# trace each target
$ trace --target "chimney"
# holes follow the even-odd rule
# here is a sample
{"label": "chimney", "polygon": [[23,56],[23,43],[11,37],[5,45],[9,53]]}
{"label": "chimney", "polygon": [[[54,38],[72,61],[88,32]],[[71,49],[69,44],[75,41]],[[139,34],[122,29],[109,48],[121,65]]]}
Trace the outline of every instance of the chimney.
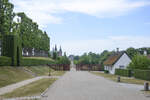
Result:
{"label": "chimney", "polygon": [[119,48],[117,48],[117,54],[119,52]]}
{"label": "chimney", "polygon": [[144,56],[147,56],[147,52],[148,51],[144,50]]}

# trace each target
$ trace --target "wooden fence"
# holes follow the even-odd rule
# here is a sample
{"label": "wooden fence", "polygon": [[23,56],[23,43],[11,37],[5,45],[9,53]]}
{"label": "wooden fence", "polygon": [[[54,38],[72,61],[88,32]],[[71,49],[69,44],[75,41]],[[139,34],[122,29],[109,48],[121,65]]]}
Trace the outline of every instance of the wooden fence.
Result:
{"label": "wooden fence", "polygon": [[46,65],[53,69],[57,71],[70,71],[70,65],[68,64],[48,64]]}
{"label": "wooden fence", "polygon": [[82,70],[80,71],[101,71],[102,69],[101,65],[99,64],[77,64],[76,66],[76,70],[78,71]]}

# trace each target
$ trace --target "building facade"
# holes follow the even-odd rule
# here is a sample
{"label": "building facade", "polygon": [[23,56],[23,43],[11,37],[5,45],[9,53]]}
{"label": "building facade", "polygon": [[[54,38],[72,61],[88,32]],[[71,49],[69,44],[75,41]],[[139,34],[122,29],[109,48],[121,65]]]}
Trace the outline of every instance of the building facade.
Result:
{"label": "building facade", "polygon": [[112,54],[104,63],[104,69],[109,71],[110,74],[115,74],[115,69],[126,69],[129,64],[131,63],[131,59],[127,54],[126,52],[119,52]]}

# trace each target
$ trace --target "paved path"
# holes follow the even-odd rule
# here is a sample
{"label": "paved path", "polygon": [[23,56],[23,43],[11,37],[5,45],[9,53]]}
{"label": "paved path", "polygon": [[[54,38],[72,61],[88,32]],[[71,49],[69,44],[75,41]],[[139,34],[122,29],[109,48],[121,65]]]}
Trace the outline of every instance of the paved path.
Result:
{"label": "paved path", "polygon": [[24,81],[18,82],[18,83],[6,86],[7,87],[0,88],[0,95],[2,95],[6,93],[11,92],[16,89],[20,87],[24,86],[35,81],[45,78],[58,78],[58,76],[50,76],[52,77],[46,76],[40,76],[42,77],[38,77],[30,79]]}
{"label": "paved path", "polygon": [[140,90],[141,89],[133,88],[126,88],[129,86],[125,86],[106,79],[102,77],[91,74],[87,72],[83,72],[79,71],[80,72],[72,71],[70,72],[68,72],[51,86],[43,99],[44,100],[150,100],[150,98],[146,97]]}

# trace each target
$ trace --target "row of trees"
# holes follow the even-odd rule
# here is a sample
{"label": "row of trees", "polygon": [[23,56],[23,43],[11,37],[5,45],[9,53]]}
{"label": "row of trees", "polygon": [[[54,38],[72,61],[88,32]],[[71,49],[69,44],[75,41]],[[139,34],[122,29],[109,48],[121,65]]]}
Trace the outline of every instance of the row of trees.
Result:
{"label": "row of trees", "polygon": [[32,51],[33,48],[37,50],[49,51],[50,47],[50,39],[47,34],[47,33],[40,30],[38,25],[37,23],[32,21],[25,13],[14,13],[13,11],[14,5],[9,2],[9,0],[0,0],[0,38],[4,35],[10,35],[8,34],[18,35],[21,39],[22,44],[22,48],[27,51]]}
{"label": "row of trees", "polygon": [[101,64],[102,65],[105,60],[106,60],[108,56],[109,56],[114,52],[110,52],[106,50],[105,50],[100,54],[93,53],[91,52],[87,54],[87,53],[82,54],[84,55],[79,56],[75,56],[74,59],[74,63],[77,64]]}
{"label": "row of trees", "polygon": [[[150,48],[141,48],[137,49],[130,47],[132,48],[127,48],[129,49],[125,50],[132,60],[132,62],[129,66],[130,69],[150,69],[150,59],[147,57],[143,55],[144,51],[146,51],[148,55],[149,53],[150,55]],[[112,52],[105,50],[100,54],[96,54],[91,52],[87,54],[86,53],[80,56],[75,56],[74,59],[74,63],[77,64],[101,64],[101,66],[104,66],[103,63],[111,54],[115,53],[115,51],[110,51]]]}

